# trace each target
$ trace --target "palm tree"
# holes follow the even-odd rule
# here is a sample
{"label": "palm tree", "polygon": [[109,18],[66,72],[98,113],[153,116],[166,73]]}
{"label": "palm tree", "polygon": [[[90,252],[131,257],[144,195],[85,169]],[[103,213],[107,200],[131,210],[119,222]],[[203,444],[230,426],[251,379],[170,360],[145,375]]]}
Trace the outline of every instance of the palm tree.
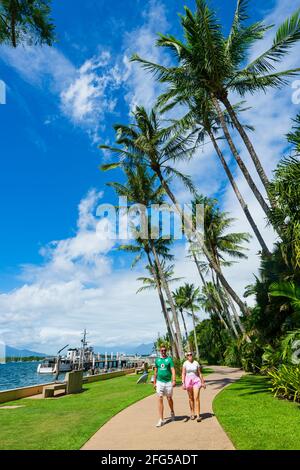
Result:
{"label": "palm tree", "polygon": [[202,293],[200,299],[200,304],[204,311],[210,315],[214,314],[218,317],[221,323],[227,331],[230,331],[230,328],[225,320],[222,315],[223,309],[223,305],[221,304],[220,297],[217,291],[216,285],[209,281],[205,283],[202,289]]}
{"label": "palm tree", "polygon": [[[212,105],[210,101],[201,97],[201,99],[181,95],[174,97],[173,101],[163,108],[163,112],[179,103],[188,105],[189,109],[188,113],[182,118],[174,122],[175,129],[192,129],[194,134],[197,135],[197,143],[204,143],[206,135],[209,136],[218,157],[223,167],[235,194],[249,223],[261,246],[263,254],[267,255],[271,254],[263,238],[235,181],[234,177],[218,144],[216,135],[220,127],[220,120],[218,115]],[[228,131],[227,136],[227,140],[233,153],[237,159],[239,159],[238,152]],[[269,214],[269,210],[263,198],[262,198],[266,213]],[[223,117],[227,129],[227,120],[231,124],[225,113]],[[164,96],[162,95],[157,103],[164,103]]]}
{"label": "palm tree", "polygon": [[179,133],[172,134],[169,128],[164,128],[161,126],[157,112],[153,110],[148,114],[143,107],[137,107],[134,113],[135,123],[129,126],[119,125],[114,126],[117,133],[117,137],[116,142],[122,147],[114,147],[101,144],[100,148],[107,150],[119,156],[119,160],[113,163],[102,165],[102,170],[110,170],[128,164],[128,162],[135,163],[142,160],[158,177],[162,187],[165,191],[174,205],[175,210],[183,220],[186,228],[189,233],[188,238],[193,232],[202,250],[211,266],[217,274],[220,281],[224,288],[228,291],[243,313],[247,315],[248,311],[246,306],[224,276],[219,266],[212,257],[203,240],[202,234],[194,230],[190,220],[181,208],[174,194],[171,190],[169,183],[170,177],[177,177],[193,192],[195,192],[191,179],[170,165],[170,161],[175,161],[188,158],[192,153],[192,149],[188,148],[193,138],[183,136]]}
{"label": "palm tree", "polygon": [[[149,266],[151,267],[153,276],[156,281],[162,309],[171,339],[172,337],[172,328],[164,304],[161,288],[162,287],[165,292],[169,302],[173,316],[176,333],[176,346],[178,351],[179,357],[183,357],[183,351],[181,333],[176,310],[169,287],[161,262],[160,257],[171,260],[173,256],[169,254],[169,246],[172,240],[163,240],[162,238],[152,239],[153,227],[151,228],[151,236],[147,238],[136,236],[136,244],[121,245],[119,249],[137,253],[133,265],[140,260],[144,253],[146,254]],[[138,203],[145,208],[149,208],[151,204],[161,204],[163,192],[161,185],[155,186],[157,178],[155,174],[149,175],[147,168],[143,162],[138,162],[135,166],[125,165],[123,167],[127,180],[125,185],[115,182],[107,183],[121,196],[127,197],[128,202],[133,203]],[[147,215],[144,213],[140,215],[143,220],[143,225],[147,224],[148,234],[149,232],[149,220],[147,221]],[[151,260],[151,253],[153,257]]]}
{"label": "palm tree", "polygon": [[[201,202],[204,203],[204,232],[205,244],[215,262],[221,271],[223,266],[229,266],[233,263],[225,258],[228,257],[238,259],[244,259],[248,257],[244,254],[245,248],[242,243],[249,242],[251,236],[247,233],[233,232],[228,232],[228,230],[234,221],[234,219],[229,217],[227,213],[220,210],[217,206],[216,200],[205,198],[198,196],[194,202],[196,204]],[[224,292],[226,300],[224,303],[224,295],[221,298],[226,310],[227,308],[227,302],[232,309],[236,321],[243,335],[245,331],[238,314],[225,288]],[[216,286],[219,287],[219,276],[217,272]]]}
{"label": "palm tree", "polygon": [[199,310],[200,294],[200,288],[195,288],[194,284],[185,283],[184,285],[179,288],[177,292],[178,300],[184,310],[190,312],[192,318],[193,324],[194,339],[196,351],[196,355],[199,360],[199,349],[197,340],[196,329],[196,320],[195,311]]}
{"label": "palm tree", "polygon": [[188,334],[187,327],[184,315],[185,299],[183,298],[182,291],[182,286],[173,291],[172,293],[174,301],[176,308],[180,313],[184,328],[186,342],[188,343],[189,342],[188,338]]}
{"label": "palm tree", "polygon": [[51,11],[49,0],[0,0],[0,43],[9,43],[15,48],[20,44],[26,43],[31,44],[46,44],[51,45],[54,40],[54,26],[49,16]]}
{"label": "palm tree", "polygon": [[[210,9],[206,0],[196,0],[196,10],[194,14],[189,8],[185,7],[185,15],[180,17],[184,33],[185,40],[181,41],[173,36],[161,35],[156,44],[171,50],[179,65],[168,67],[153,63],[134,55],[131,59],[141,62],[145,68],[153,72],[160,81],[166,83],[171,83],[174,88],[169,90],[171,98],[175,87],[180,92],[185,91],[194,96],[204,91],[215,107],[219,115],[222,126],[224,122],[220,108],[219,102],[223,104],[245,144],[261,180],[267,191],[269,182],[258,156],[245,130],[228,98],[229,91],[233,91],[243,96],[249,92],[253,94],[258,91],[265,91],[272,86],[278,88],[286,84],[288,78],[293,76],[299,72],[299,68],[277,72],[275,67],[300,38],[300,16],[298,10],[279,27],[270,48],[246,65],[249,51],[259,40],[263,39],[265,34],[270,28],[261,21],[249,25],[247,10],[248,0],[237,0],[237,5],[231,29],[228,36],[224,36],[222,25],[218,20],[214,11]],[[242,168],[246,180],[250,183]],[[260,195],[255,191],[256,197]]]}
{"label": "palm tree", "polygon": [[[169,337],[171,341],[172,351],[173,356],[179,357],[178,353],[178,349],[176,335],[173,328],[172,322],[169,316],[169,312],[171,309],[167,307],[165,299],[163,294],[163,290],[162,283],[158,269],[155,263],[151,266],[146,266],[146,268],[149,272],[151,277],[142,276],[136,279],[143,283],[143,286],[138,289],[136,293],[139,293],[146,290],[155,289],[158,291],[159,296],[163,314],[166,321],[167,328]],[[173,278],[174,270],[174,265],[166,266],[165,260],[162,260],[161,264],[164,276],[168,284],[179,281],[183,278]],[[175,307],[177,311],[177,306],[175,301]],[[175,346],[175,349],[172,347]]]}

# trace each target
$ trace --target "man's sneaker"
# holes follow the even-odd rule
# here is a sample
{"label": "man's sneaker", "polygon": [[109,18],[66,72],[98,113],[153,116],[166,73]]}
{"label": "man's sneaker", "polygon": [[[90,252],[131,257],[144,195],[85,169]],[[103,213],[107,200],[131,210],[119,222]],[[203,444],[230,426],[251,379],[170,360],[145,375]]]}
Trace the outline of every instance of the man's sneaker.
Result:
{"label": "man's sneaker", "polygon": [[156,427],[160,427],[163,426],[164,422],[162,419],[159,419],[158,424],[157,422]]}
{"label": "man's sneaker", "polygon": [[171,412],[171,421],[175,421],[175,413],[173,412]]}

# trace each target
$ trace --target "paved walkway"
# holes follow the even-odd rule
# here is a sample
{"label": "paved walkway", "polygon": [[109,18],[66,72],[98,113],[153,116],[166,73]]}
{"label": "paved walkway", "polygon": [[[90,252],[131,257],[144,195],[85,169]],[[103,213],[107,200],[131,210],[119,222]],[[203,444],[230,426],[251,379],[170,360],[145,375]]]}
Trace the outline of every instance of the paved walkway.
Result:
{"label": "paved walkway", "polygon": [[[224,387],[237,380],[245,373],[239,369],[217,366],[213,366],[214,373],[210,374],[206,377],[207,389],[201,391],[201,413],[203,421],[198,423],[187,418],[189,411],[187,393],[177,386],[174,391],[174,402],[176,417],[176,422],[167,422],[161,429],[154,426],[158,420],[156,399],[155,395],[148,397],[125,409],[114,417],[102,427],[98,431],[81,449],[86,450],[215,450],[234,450],[233,445],[223,430],[213,413],[212,406],[213,399]],[[166,403],[165,416],[169,416],[169,410]]]}

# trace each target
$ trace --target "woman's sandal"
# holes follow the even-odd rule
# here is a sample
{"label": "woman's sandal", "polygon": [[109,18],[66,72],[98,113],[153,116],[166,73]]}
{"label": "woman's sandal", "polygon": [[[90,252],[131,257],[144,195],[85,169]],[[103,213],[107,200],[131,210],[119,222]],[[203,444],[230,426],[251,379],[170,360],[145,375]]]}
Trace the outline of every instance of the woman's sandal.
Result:
{"label": "woman's sandal", "polygon": [[195,415],[191,415],[190,419],[193,420],[195,420],[196,416]]}
{"label": "woman's sandal", "polygon": [[199,415],[197,418],[197,422],[201,422],[202,421],[202,417]]}

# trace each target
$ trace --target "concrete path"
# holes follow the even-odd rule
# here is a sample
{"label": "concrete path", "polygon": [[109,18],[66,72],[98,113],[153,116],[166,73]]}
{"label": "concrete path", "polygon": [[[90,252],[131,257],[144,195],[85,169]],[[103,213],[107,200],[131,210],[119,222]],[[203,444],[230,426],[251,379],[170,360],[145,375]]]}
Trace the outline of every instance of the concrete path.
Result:
{"label": "concrete path", "polygon": [[[86,450],[195,450],[234,450],[233,445],[223,430],[213,413],[212,404],[214,397],[226,386],[239,379],[245,373],[239,369],[217,366],[213,366],[214,373],[210,374],[206,377],[207,388],[201,391],[201,413],[203,421],[199,423],[187,419],[189,412],[187,393],[180,387],[176,387],[174,391],[174,404],[176,416],[176,422],[168,422],[161,428],[154,427],[158,420],[156,399],[155,395],[148,397],[125,409],[114,417],[102,427],[98,431],[81,449]],[[165,402],[165,417],[169,415],[169,410]]]}

